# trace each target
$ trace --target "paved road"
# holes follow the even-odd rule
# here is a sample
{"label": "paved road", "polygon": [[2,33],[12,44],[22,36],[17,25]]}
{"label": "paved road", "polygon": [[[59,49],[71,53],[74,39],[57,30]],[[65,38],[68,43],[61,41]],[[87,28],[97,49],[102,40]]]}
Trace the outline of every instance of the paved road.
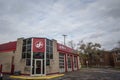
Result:
{"label": "paved road", "polygon": [[[78,71],[70,72],[65,73],[65,76],[63,77],[58,78],[54,79],[50,79],[53,80],[120,80],[120,69],[119,71],[108,68],[108,69],[93,68],[82,68],[82,69]],[[4,77],[4,79],[2,80],[12,80],[14,79],[9,79],[8,77]],[[15,79],[13,80],[17,80],[19,79]]]}
{"label": "paved road", "polygon": [[58,79],[51,79],[53,80],[120,80],[120,69],[119,71],[115,70],[108,68],[110,69],[105,69],[91,68],[84,68],[78,71],[75,71],[71,73],[66,73],[64,77],[61,77],[61,79],[60,78]]}

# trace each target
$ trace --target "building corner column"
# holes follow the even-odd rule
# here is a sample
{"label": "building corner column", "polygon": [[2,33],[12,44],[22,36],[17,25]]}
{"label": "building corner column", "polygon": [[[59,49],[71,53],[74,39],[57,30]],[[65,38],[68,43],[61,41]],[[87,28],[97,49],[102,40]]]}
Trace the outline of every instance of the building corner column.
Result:
{"label": "building corner column", "polygon": [[67,72],[67,54],[65,52],[65,72]]}
{"label": "building corner column", "polygon": [[72,65],[72,71],[74,71],[74,64],[73,59],[73,55],[71,55]]}

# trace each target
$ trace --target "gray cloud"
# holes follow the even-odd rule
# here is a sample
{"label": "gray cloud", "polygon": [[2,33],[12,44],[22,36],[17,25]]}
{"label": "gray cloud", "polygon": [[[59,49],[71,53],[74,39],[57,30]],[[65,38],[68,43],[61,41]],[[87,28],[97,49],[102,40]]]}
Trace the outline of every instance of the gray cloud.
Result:
{"label": "gray cloud", "polygon": [[[105,16],[109,16],[109,17],[112,17],[116,19],[116,18],[120,18],[120,1],[118,0],[113,1],[113,0],[110,0],[110,2],[109,3],[107,1],[105,3],[107,3],[108,5],[106,5],[106,13]],[[111,3],[109,4],[109,3]]]}
{"label": "gray cloud", "polygon": [[94,42],[98,42],[102,44],[104,48],[109,49],[111,49],[113,46],[120,38],[118,37],[120,33],[120,7],[119,9],[120,1],[118,0],[109,0],[109,2],[105,0],[71,0],[67,1],[63,0],[0,0],[0,34],[1,38],[0,43],[5,42],[12,40],[16,40],[16,38],[23,37],[28,37],[35,36],[40,37],[42,36],[50,38],[54,38],[61,42],[63,41],[62,38],[64,38],[60,35],[64,34],[68,34],[67,41],[72,40],[76,42],[81,41],[79,40],[84,40],[87,42],[91,41]]}
{"label": "gray cloud", "polygon": [[104,36],[106,34],[103,32],[97,32],[93,33],[90,37],[89,35],[89,38],[98,38]]}

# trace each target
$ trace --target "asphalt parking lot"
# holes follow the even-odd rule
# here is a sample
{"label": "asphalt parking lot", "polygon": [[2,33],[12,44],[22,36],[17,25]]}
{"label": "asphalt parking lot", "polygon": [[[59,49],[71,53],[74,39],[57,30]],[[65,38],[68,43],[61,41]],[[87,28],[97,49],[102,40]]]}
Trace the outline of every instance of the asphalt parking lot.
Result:
{"label": "asphalt parking lot", "polygon": [[106,68],[102,69],[104,68],[100,69],[102,68],[82,68],[81,70],[68,73],[66,73],[64,77],[61,77],[61,79],[60,78],[58,79],[53,79],[51,80],[120,80],[120,70],[116,70],[109,68],[104,69]]}
{"label": "asphalt parking lot", "polygon": [[[53,79],[50,80],[120,80],[120,70],[115,70],[111,68],[83,68],[77,71],[64,73],[66,74],[62,77],[57,78]],[[3,79],[4,80],[12,80],[14,79],[10,79],[8,75],[5,75]],[[15,79],[13,80],[17,80],[19,79]]]}

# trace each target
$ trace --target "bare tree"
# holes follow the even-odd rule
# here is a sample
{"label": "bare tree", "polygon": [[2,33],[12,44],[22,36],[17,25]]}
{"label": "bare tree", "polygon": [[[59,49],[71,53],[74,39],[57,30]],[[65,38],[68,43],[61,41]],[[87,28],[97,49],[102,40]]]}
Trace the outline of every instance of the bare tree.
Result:
{"label": "bare tree", "polygon": [[76,45],[73,41],[74,40],[72,40],[68,42],[68,46],[69,46],[73,49],[75,49]]}

